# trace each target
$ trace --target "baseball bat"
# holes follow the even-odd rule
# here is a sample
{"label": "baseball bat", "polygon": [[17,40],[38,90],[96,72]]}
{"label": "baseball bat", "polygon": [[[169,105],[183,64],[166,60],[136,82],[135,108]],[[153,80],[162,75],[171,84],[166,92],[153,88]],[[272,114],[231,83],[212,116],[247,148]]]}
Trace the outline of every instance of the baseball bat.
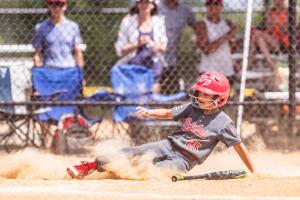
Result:
{"label": "baseball bat", "polygon": [[207,173],[199,175],[186,176],[178,175],[172,176],[172,180],[173,182],[185,180],[194,180],[198,179],[213,180],[219,180],[232,179],[243,178],[247,176],[247,174],[246,170],[223,170],[225,171],[220,171]]}

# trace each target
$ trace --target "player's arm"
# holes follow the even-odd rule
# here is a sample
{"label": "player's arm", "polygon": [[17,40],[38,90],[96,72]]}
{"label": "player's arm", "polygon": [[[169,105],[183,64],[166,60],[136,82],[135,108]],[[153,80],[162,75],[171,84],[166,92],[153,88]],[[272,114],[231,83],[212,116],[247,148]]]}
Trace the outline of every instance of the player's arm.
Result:
{"label": "player's arm", "polygon": [[241,159],[247,167],[253,174],[254,172],[255,174],[256,170],[253,163],[251,159],[248,151],[243,143],[241,143],[234,145],[235,152],[236,151]]}
{"label": "player's arm", "polygon": [[142,107],[138,107],[137,110],[136,114],[141,117],[145,117],[161,119],[173,119],[173,117],[171,113],[171,109],[147,109]]}
{"label": "player's arm", "polygon": [[74,55],[76,66],[78,66],[82,68],[84,67],[84,59],[82,51],[80,45],[76,45],[74,49]]}
{"label": "player's arm", "polygon": [[36,67],[41,67],[42,65],[41,53],[41,49],[35,49],[35,51],[33,57],[33,65]]}

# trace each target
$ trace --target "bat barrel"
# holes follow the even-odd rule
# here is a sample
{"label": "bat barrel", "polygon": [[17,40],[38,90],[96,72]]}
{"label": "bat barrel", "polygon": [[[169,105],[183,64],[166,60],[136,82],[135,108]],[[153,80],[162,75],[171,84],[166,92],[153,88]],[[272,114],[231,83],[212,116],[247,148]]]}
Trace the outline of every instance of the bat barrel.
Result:
{"label": "bat barrel", "polygon": [[172,181],[175,182],[183,180],[193,180],[198,179],[217,180],[221,180],[230,179],[243,178],[247,176],[247,174],[245,170],[226,170],[224,171],[213,172],[209,173],[200,175],[186,176],[178,175],[172,176]]}

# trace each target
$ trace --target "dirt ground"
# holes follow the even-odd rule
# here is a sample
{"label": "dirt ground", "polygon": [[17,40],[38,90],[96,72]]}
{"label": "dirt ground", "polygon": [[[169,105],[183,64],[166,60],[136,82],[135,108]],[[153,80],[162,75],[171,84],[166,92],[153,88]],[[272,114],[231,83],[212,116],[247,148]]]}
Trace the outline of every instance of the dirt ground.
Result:
{"label": "dirt ground", "polygon": [[[271,199],[300,199],[300,152],[280,152],[267,150],[263,149],[251,151],[251,155],[259,172],[257,176],[249,174],[246,178],[231,180],[220,180],[216,181],[208,180],[200,180],[171,182],[170,177],[173,172],[159,171],[149,164],[147,156],[134,170],[127,162],[115,162],[111,167],[114,171],[116,175],[95,172],[87,177],[83,180],[71,180],[65,172],[66,167],[85,159],[92,160],[96,154],[110,152],[117,147],[123,146],[122,142],[113,140],[98,145],[93,154],[87,158],[72,156],[60,156],[54,155],[34,149],[28,149],[12,154],[5,154],[1,155],[0,164],[0,199],[32,199],[36,200],[59,199],[83,199],[87,200],[96,199]],[[209,172],[228,169],[244,169],[246,168],[235,152],[231,149],[227,149],[221,152],[216,152],[211,155],[203,165],[197,166],[187,174],[194,175]]]}

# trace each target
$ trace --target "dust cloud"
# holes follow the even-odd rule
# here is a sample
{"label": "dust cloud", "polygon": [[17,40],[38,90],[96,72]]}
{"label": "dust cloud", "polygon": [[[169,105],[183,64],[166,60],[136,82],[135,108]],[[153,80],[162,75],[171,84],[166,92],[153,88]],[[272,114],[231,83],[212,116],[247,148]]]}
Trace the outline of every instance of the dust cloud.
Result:
{"label": "dust cloud", "polygon": [[149,153],[138,158],[137,157],[129,159],[118,152],[120,148],[128,146],[128,143],[117,139],[110,140],[99,143],[91,152],[90,156],[59,155],[55,155],[48,152],[30,148],[10,154],[3,153],[0,157],[0,179],[40,179],[51,180],[70,179],[66,172],[66,168],[69,166],[78,164],[82,161],[93,161],[97,155],[108,155],[110,163],[104,167],[110,172],[100,173],[95,172],[87,177],[87,179],[101,179],[110,178],[117,179],[119,178],[133,180],[142,180],[166,177],[166,174],[170,174],[174,172],[163,170],[159,170],[151,164],[153,156]]}
{"label": "dust cloud", "polygon": [[51,155],[51,154],[34,149],[28,149],[11,154],[1,155],[0,166],[0,177],[8,179],[62,179],[66,177],[65,169],[68,164],[66,157],[61,156]]}
{"label": "dust cloud", "polygon": [[[105,141],[100,143],[92,150],[90,155],[86,156],[54,155],[48,152],[30,148],[10,154],[4,153],[0,155],[0,179],[8,179],[55,180],[70,179],[66,172],[66,168],[71,165],[79,164],[81,160],[89,161],[93,161],[97,155],[107,155],[110,161],[104,168],[110,172],[99,173],[95,172],[84,179],[119,179],[138,180],[161,179],[167,178],[174,174],[174,171],[160,170],[153,166],[152,161],[153,155],[147,154],[138,158],[136,157],[129,159],[117,151],[121,148],[127,147],[128,143],[121,140],[114,139]],[[291,152],[287,153],[268,150],[264,149],[249,152],[259,174],[266,177],[300,177],[300,152]],[[213,152],[204,164],[197,166],[187,174],[198,174],[215,171],[230,169],[246,169],[246,167],[233,149],[232,148],[217,152]]]}

